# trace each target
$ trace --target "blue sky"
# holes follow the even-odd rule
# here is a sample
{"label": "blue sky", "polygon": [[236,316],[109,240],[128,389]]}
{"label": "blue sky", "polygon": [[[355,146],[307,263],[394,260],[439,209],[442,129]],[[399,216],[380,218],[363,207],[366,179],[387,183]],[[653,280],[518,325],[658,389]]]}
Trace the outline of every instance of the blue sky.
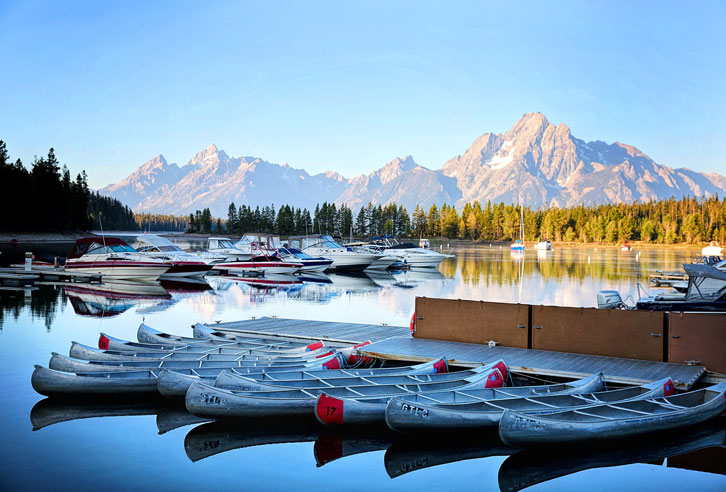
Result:
{"label": "blue sky", "polygon": [[370,172],[396,157],[412,154],[418,163],[436,169],[452,156],[462,153],[481,133],[506,131],[524,112],[541,111],[554,123],[565,122],[579,139],[630,142],[664,165],[726,173],[726,3],[706,1],[691,5],[675,2],[422,2],[53,2],[0,0],[0,138],[6,141],[12,157],[21,157],[26,164],[52,146],[74,173],[85,167],[94,188],[115,182],[158,153],[181,165],[212,142],[233,156],[252,155],[316,172],[333,169],[347,176]]}

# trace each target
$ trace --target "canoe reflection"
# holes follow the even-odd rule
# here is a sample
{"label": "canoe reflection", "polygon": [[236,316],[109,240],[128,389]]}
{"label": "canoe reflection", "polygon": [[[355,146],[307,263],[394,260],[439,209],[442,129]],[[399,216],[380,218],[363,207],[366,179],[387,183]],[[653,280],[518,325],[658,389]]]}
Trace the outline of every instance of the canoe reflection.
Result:
{"label": "canoe reflection", "polygon": [[316,466],[320,467],[338,459],[363,453],[386,450],[401,435],[386,429],[376,428],[372,428],[365,430],[356,430],[343,433],[321,434],[315,442],[313,449],[316,462]]}
{"label": "canoe reflection", "polygon": [[180,427],[205,422],[208,420],[190,414],[184,407],[172,404],[163,399],[138,399],[87,401],[77,402],[46,397],[35,404],[30,413],[30,420],[34,431],[56,424],[76,420],[94,418],[156,415],[156,422],[159,435]]}
{"label": "canoe reflection", "polygon": [[215,421],[200,425],[190,430],[184,440],[184,448],[189,459],[194,462],[222,453],[232,450],[261,445],[289,443],[312,442],[318,438],[320,430],[319,426],[309,420],[289,419],[285,421],[258,421],[250,420],[242,422],[222,421]]}
{"label": "canoe reflection", "polygon": [[637,463],[662,462],[665,458],[715,446],[726,447],[726,429],[724,418],[709,424],[691,428],[685,432],[663,438],[635,441],[622,441],[593,449],[582,447],[559,448],[549,447],[524,451],[511,456],[502,463],[499,470],[499,485],[502,492],[513,492],[560,477],[588,469],[616,466]]}
{"label": "canoe reflection", "polygon": [[426,438],[404,438],[397,441],[390,446],[384,455],[384,465],[389,477],[394,478],[412,472],[423,469],[460,461],[497,456],[506,456],[517,451],[500,441],[496,432],[487,432],[482,434],[473,436],[457,436],[450,438],[443,436],[435,439],[430,436]]}

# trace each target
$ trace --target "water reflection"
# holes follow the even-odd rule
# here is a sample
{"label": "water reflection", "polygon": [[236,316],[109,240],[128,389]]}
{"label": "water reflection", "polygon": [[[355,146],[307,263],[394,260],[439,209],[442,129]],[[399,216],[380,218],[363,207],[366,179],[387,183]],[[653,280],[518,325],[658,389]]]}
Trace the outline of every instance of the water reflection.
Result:
{"label": "water reflection", "polygon": [[513,455],[506,459],[499,468],[499,484],[501,492],[514,492],[537,484],[584,470],[603,467],[611,467],[635,463],[661,463],[667,458],[707,448],[726,447],[726,428],[723,418],[719,421],[659,437],[634,441],[625,441],[599,446],[595,449],[586,447],[550,448],[524,451]]}
{"label": "water reflection", "polygon": [[99,418],[155,415],[159,435],[181,427],[208,421],[209,420],[192,415],[181,405],[159,398],[154,399],[144,398],[126,398],[122,401],[117,400],[100,399],[96,401],[83,400],[77,401],[53,398],[46,398],[36,403],[31,410],[30,415],[31,424],[34,431],[60,423],[86,419]]}

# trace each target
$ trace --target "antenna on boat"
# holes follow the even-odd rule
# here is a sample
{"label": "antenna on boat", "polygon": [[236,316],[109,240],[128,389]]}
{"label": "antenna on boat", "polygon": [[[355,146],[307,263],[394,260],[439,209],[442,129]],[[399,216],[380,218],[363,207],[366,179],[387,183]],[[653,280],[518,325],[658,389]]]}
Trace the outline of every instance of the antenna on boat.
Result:
{"label": "antenna on boat", "polygon": [[102,212],[99,211],[99,217],[98,215],[99,220],[99,224],[101,229],[102,242],[103,240],[104,247],[106,247],[105,238],[105,236],[103,230],[101,216],[102,216]]}

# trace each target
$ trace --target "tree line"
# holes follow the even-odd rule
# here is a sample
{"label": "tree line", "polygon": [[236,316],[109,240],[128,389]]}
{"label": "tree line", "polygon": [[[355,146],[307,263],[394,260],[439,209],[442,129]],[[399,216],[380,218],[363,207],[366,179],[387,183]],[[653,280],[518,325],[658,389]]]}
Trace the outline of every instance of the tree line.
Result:
{"label": "tree line", "polygon": [[[523,207],[524,223],[524,236],[526,241],[541,240],[591,243],[617,243],[633,240],[659,244],[696,243],[713,240],[726,243],[726,199],[715,196],[701,199],[689,197],[628,204],[610,204],[561,208],[555,207],[534,210],[527,207]],[[413,213],[411,227],[412,235],[482,240],[511,240],[519,237],[520,225],[520,207],[502,203],[481,205],[478,201],[465,205],[460,215],[454,208],[445,204],[439,208],[434,205],[426,212],[419,207]]]}
{"label": "tree line", "polygon": [[[411,217],[403,206],[393,203],[385,206],[369,204],[361,207],[355,217],[351,209],[345,205],[324,202],[316,207],[312,215],[308,210],[284,205],[275,212],[275,205],[254,208],[244,205],[237,207],[231,202],[226,220],[214,219],[208,208],[190,215],[188,229],[197,232],[217,232],[240,236],[246,232],[274,233],[283,236],[306,234],[328,234],[345,237],[351,233],[357,237],[367,237],[388,234],[405,237],[438,237],[488,241],[510,241],[520,237],[520,207],[515,205],[488,202],[484,205],[478,202],[466,204],[460,213],[456,208],[445,203],[441,206],[433,205],[426,211],[417,205]],[[542,240],[593,243],[618,243],[626,241],[640,241],[659,244],[692,243],[715,240],[726,244],[726,199],[716,196],[700,199],[689,197],[628,204],[610,204],[589,206],[536,208],[523,207],[525,241]]]}
{"label": "tree line", "polygon": [[4,211],[0,219],[0,230],[11,231],[80,231],[98,227],[98,217],[102,219],[104,228],[125,229],[136,227],[131,210],[115,199],[91,192],[88,186],[86,172],[82,171],[73,179],[66,165],[61,166],[53,148],[49,149],[48,154],[42,157],[35,157],[30,170],[25,167],[19,158],[12,162],[5,142],[0,139],[0,210]]}

